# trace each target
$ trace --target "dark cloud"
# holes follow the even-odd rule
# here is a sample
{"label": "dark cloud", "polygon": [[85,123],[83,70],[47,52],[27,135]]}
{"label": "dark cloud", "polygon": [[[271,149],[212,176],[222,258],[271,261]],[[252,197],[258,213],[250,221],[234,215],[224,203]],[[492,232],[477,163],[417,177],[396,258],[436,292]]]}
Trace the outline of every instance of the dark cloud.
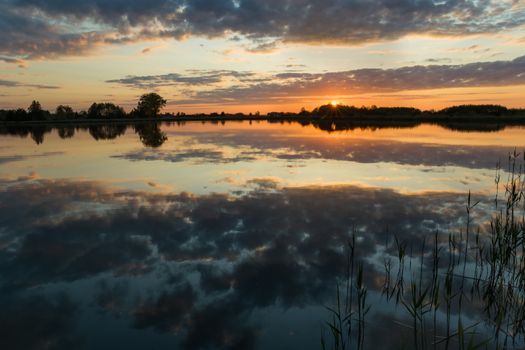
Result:
{"label": "dark cloud", "polygon": [[[525,55],[510,61],[479,62],[461,65],[443,65],[411,66],[389,69],[362,69],[338,72],[320,73],[288,72],[271,75],[256,74],[252,72],[196,72],[190,76],[171,74],[155,76],[137,76],[107,81],[136,88],[185,85],[187,89],[183,100],[175,101],[179,104],[224,103],[274,103],[278,101],[290,101],[290,99],[329,94],[334,91],[341,95],[347,95],[369,93],[386,93],[412,90],[469,87],[502,86],[525,84]],[[232,79],[226,82],[227,86],[213,87],[203,90],[191,89],[192,85],[209,85],[224,81],[226,77]]]}
{"label": "dark cloud", "polygon": [[[263,158],[270,160],[286,160],[292,165],[302,161],[314,159],[335,160],[367,164],[374,163],[394,163],[408,165],[433,167],[454,166],[473,169],[494,169],[496,162],[505,160],[515,148],[502,146],[480,146],[435,144],[431,142],[414,142],[410,143],[390,140],[349,138],[336,138],[327,143],[325,138],[313,137],[290,138],[286,131],[244,130],[225,133],[209,132],[191,133],[182,129],[172,133],[159,132],[165,137],[176,138],[181,134],[188,139],[187,144],[170,150],[147,148],[138,149],[119,154],[113,154],[112,157],[132,161],[147,161],[186,162],[194,164],[222,164],[244,162],[253,162]],[[343,120],[339,121],[302,122],[304,126],[309,125],[328,132],[364,129],[413,127],[418,124],[400,125],[396,123],[389,125],[382,122],[377,125],[367,122],[362,124]],[[95,140],[110,140],[124,134],[126,130],[126,125],[93,125],[83,132],[89,132]],[[13,128],[3,131],[7,134],[25,137],[29,135],[37,142],[44,141],[44,132],[53,132],[51,128],[39,131],[34,128]],[[10,155],[0,156],[0,164],[62,154],[58,152],[44,152],[32,155]],[[498,130],[501,126],[475,125],[473,131],[488,131]],[[58,128],[58,134],[62,137],[75,136],[74,130]],[[447,128],[463,128],[461,124],[449,124]],[[141,140],[147,147],[151,144],[142,135]],[[235,150],[226,152],[224,146]],[[466,131],[473,126],[467,124]]]}
{"label": "dark cloud", "polygon": [[181,39],[191,35],[211,38],[240,36],[252,41],[262,49],[272,48],[275,42],[358,44],[365,42],[396,39],[409,34],[452,35],[457,36],[481,33],[499,32],[518,27],[525,22],[523,6],[515,1],[500,1],[450,0],[438,2],[430,0],[418,1],[405,0],[393,2],[385,0],[364,1],[318,0],[227,0],[207,1],[201,0],[105,1],[93,0],[78,2],[65,2],[61,0],[5,0],[0,3],[2,16],[0,29],[4,35],[0,49],[0,53],[10,57],[24,56],[29,58],[81,53],[97,45],[107,43],[122,43],[151,38],[172,38]]}
{"label": "dark cloud", "polygon": [[146,88],[155,88],[163,86],[176,86],[178,85],[191,87],[192,86],[211,85],[220,83],[228,78],[233,78],[237,80],[244,81],[255,75],[255,73],[249,72],[242,72],[223,70],[188,70],[186,75],[174,73],[154,76],[130,76],[120,79],[116,79],[105,81],[108,83],[116,83],[131,87],[143,89]]}
{"label": "dark cloud", "polygon": [[[47,281],[80,279],[107,271],[117,274],[145,273],[151,257],[151,243],[165,259],[178,261],[209,258],[239,258],[242,251],[272,246],[273,260],[264,249],[257,254],[274,263],[279,254],[275,249],[285,249],[293,242],[300,251],[296,253],[310,256],[294,257],[313,262],[320,258],[318,249],[331,249],[343,245],[350,226],[366,227],[371,244],[382,242],[383,228],[388,225],[393,232],[403,232],[406,225],[421,225],[420,229],[431,232],[438,227],[450,227],[455,221],[449,214],[460,220],[458,213],[463,211],[463,199],[452,193],[427,193],[420,195],[403,195],[391,190],[370,189],[348,186],[280,189],[274,180],[268,188],[269,179],[254,179],[249,182],[250,187],[260,182],[257,190],[239,197],[222,194],[194,196],[183,193],[166,195],[137,192],[113,192],[95,183],[83,182],[36,180],[28,182],[15,182],[16,186],[3,187],[2,198],[10,198],[9,202],[2,199],[3,219],[0,224],[4,229],[2,246],[13,248],[3,252],[4,257],[10,256],[10,263],[5,267],[4,276],[10,275],[10,284],[25,281],[31,285]],[[95,203],[101,208],[111,209],[105,213],[95,208]],[[360,203],[345,207],[342,203]],[[26,270],[25,274],[18,274],[17,269]]]}
{"label": "dark cloud", "polygon": [[475,169],[494,169],[498,160],[503,161],[514,151],[513,147],[478,146],[458,145],[447,145],[428,143],[410,143],[386,140],[371,140],[351,138],[342,138],[334,139],[329,142],[322,138],[312,137],[291,138],[284,132],[277,132],[269,133],[264,131],[248,130],[236,133],[222,133],[204,132],[197,135],[191,134],[194,143],[216,147],[230,147],[234,149],[244,149],[233,156],[227,155],[222,151],[209,148],[196,148],[191,146],[167,152],[161,151],[144,150],[132,151],[112,157],[126,159],[133,161],[159,161],[178,162],[187,161],[197,163],[230,163],[256,161],[262,157],[271,159],[286,160],[291,162],[316,159],[346,161],[366,164],[375,163],[394,163],[406,165],[435,167],[454,166]]}
{"label": "dark cloud", "polygon": [[0,306],[2,310],[0,317],[0,328],[2,332],[2,346],[9,349],[26,349],[30,350],[45,349],[63,350],[74,348],[80,348],[82,344],[81,339],[74,334],[75,324],[75,317],[77,313],[76,305],[64,294],[55,296],[32,295],[28,296],[11,296],[1,295],[0,300]]}
{"label": "dark cloud", "polygon": [[430,59],[426,59],[425,62],[433,64],[442,63],[450,63],[452,60],[449,58],[428,58]]}
{"label": "dark cloud", "polygon": [[43,153],[27,155],[18,155],[4,156],[0,156],[0,164],[10,163],[11,162],[22,161],[35,158],[42,158],[60,155],[62,155],[66,152],[43,152]]}
{"label": "dark cloud", "polygon": [[288,68],[306,68],[307,66],[303,64],[286,64],[285,67]]}
{"label": "dark cloud", "polygon": [[277,41],[263,42],[256,42],[254,46],[250,47],[249,47],[245,50],[251,53],[261,53],[259,54],[271,53],[277,50],[279,44]]}
{"label": "dark cloud", "polygon": [[[437,230],[447,232],[463,225],[466,196],[445,192],[403,194],[392,190],[351,186],[338,186],[283,188],[265,179],[252,179],[249,185],[258,189],[238,195],[222,194],[194,195],[183,193],[154,193],[116,190],[97,183],[62,180],[2,181],[0,204],[2,214],[0,252],[0,299],[4,304],[0,324],[12,334],[27,332],[28,325],[45,334],[18,341],[32,341],[36,339],[69,341],[72,310],[83,310],[64,302],[32,302],[8,296],[55,286],[69,286],[72,294],[88,295],[90,304],[104,311],[100,316],[125,318],[134,330],[151,330],[177,338],[181,347],[189,349],[204,348],[257,349],[258,339],[264,335],[257,313],[282,317],[283,310],[322,306],[332,299],[335,279],[344,275],[346,254],[344,249],[352,231],[358,235],[356,257],[366,263],[366,280],[371,293],[380,291],[380,276],[366,259],[372,259],[385,244],[388,249],[380,255],[385,258],[392,254],[393,235],[417,248]],[[100,337],[123,337],[121,332],[96,333],[96,325],[88,323],[90,339]],[[38,322],[43,318],[23,315],[32,309],[46,320],[58,320],[45,327]],[[312,312],[310,322],[318,326],[322,321],[322,314]],[[316,330],[311,343],[317,349],[318,334]],[[484,213],[485,207],[481,204],[475,209]]]}
{"label": "dark cloud", "polygon": [[201,149],[192,148],[190,149],[184,149],[165,152],[157,150],[150,150],[144,149],[137,151],[131,152],[121,155],[115,155],[114,158],[120,158],[135,161],[150,161],[159,160],[171,162],[177,162],[192,161],[197,164],[210,163],[232,163],[246,161],[254,161],[258,158],[248,153],[250,152],[241,153],[235,156],[226,156],[221,150]]}
{"label": "dark cloud", "polygon": [[173,291],[168,292],[164,292],[158,297],[152,298],[145,301],[134,310],[134,327],[140,329],[152,327],[162,332],[174,332],[185,320],[183,319],[189,315],[197,299],[196,293],[190,285],[187,284],[182,287],[180,287]]}
{"label": "dark cloud", "polygon": [[0,56],[0,61],[7,63],[13,64],[17,64],[21,68],[25,66],[25,65],[24,61],[16,58],[6,57],[4,57]]}
{"label": "dark cloud", "polygon": [[208,305],[204,308],[196,311],[191,314],[190,325],[186,339],[184,341],[184,347],[188,349],[196,349],[221,348],[235,350],[256,349],[256,330],[246,324],[247,318],[247,311],[239,301],[240,300],[227,298],[220,303]]}
{"label": "dark cloud", "polygon": [[22,83],[22,82],[7,80],[0,80],[0,87],[6,87],[10,88],[21,87],[27,88],[44,89],[60,89],[60,87],[56,86],[40,84]]}
{"label": "dark cloud", "polygon": [[354,94],[374,92],[393,92],[407,90],[412,90],[463,87],[496,86],[501,86],[525,83],[525,55],[512,61],[487,62],[462,65],[439,65],[405,67],[394,69],[362,69],[353,71],[315,74],[301,73],[285,73],[277,75],[278,83],[263,83],[248,87],[233,87],[195,93],[195,100],[208,101],[248,101],[282,98],[290,96],[313,96],[321,94],[325,91],[336,91],[340,94]]}
{"label": "dark cloud", "polygon": [[127,297],[129,293],[129,283],[124,280],[114,282],[116,283],[111,282],[106,279],[102,279],[98,284],[96,288],[97,290],[94,299],[95,304],[96,304],[101,312],[107,312],[118,318],[123,316],[126,310],[125,306],[126,306]]}
{"label": "dark cloud", "polygon": [[57,21],[53,14],[47,14],[36,7],[29,7],[10,1],[1,1],[0,6],[0,30],[3,34],[3,39],[0,43],[0,53],[7,60],[26,59],[32,59],[82,54],[93,48],[98,44],[102,43],[107,35],[101,32],[91,31],[79,32],[73,29],[75,25],[75,20],[61,28],[62,21]]}

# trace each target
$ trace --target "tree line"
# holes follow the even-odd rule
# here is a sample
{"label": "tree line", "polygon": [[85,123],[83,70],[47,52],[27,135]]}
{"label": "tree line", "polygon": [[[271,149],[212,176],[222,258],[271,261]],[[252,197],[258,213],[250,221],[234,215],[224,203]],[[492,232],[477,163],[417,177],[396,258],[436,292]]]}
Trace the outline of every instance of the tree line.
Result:
{"label": "tree line", "polygon": [[130,118],[154,118],[158,116],[162,108],[166,105],[167,101],[155,92],[141,95],[136,107],[130,113],[126,113],[123,108],[113,103],[108,102],[100,103],[94,103],[85,111],[75,112],[73,108],[67,105],[58,105],[53,113],[43,109],[40,103],[36,100],[31,103],[27,110],[21,108],[13,110],[0,110],[0,121],[6,121],[10,122],[19,121],[42,121],[88,119],[98,120]]}
{"label": "tree line", "polygon": [[[164,115],[181,120],[188,119],[220,120],[243,119],[283,119],[312,120],[320,123],[329,120],[341,121],[366,120],[402,121],[413,120],[433,122],[450,122],[454,121],[477,122],[484,121],[507,122],[525,122],[525,109],[510,109],[503,106],[490,104],[478,105],[464,105],[449,107],[439,110],[423,111],[417,108],[405,107],[389,107],[365,106],[359,107],[340,104],[326,104],[309,111],[303,108],[298,113],[288,112],[271,112],[262,117],[259,112],[246,114],[241,113],[229,114],[224,113],[198,114],[187,116],[183,113],[171,114]],[[100,120],[116,120],[126,118],[148,119],[158,117],[162,108],[166,106],[167,101],[156,93],[148,93],[141,96],[135,108],[127,114],[122,107],[110,102],[94,103],[85,111],[75,112],[72,107],[65,105],[58,105],[54,113],[44,110],[38,101],[33,101],[27,109],[5,110],[0,110],[0,122],[35,121]]]}
{"label": "tree line", "polygon": [[309,112],[303,109],[298,115],[319,117],[320,118],[332,118],[357,116],[362,117],[371,116],[390,117],[417,118],[446,116],[451,117],[460,117],[489,116],[494,117],[518,115],[525,116],[525,109],[512,109],[499,105],[488,104],[476,105],[462,105],[449,107],[439,110],[435,110],[423,111],[417,108],[405,107],[379,107],[375,106],[367,107],[366,106],[360,107],[351,106],[326,104],[318,107]]}

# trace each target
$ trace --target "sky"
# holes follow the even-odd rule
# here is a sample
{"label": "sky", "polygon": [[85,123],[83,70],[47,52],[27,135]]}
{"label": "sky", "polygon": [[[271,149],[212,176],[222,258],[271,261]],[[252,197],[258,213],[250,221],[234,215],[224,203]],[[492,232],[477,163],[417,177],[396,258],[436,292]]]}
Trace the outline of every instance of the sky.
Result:
{"label": "sky", "polygon": [[78,110],[87,109],[92,102],[114,102],[131,111],[141,93],[155,91],[168,100],[167,112],[243,112],[298,111],[334,101],[355,106],[410,106],[426,109],[437,109],[452,105],[494,103],[515,107],[525,107],[525,0],[135,0],[0,0],[0,108],[26,107],[36,98],[46,109],[53,110],[60,104],[68,104]]}

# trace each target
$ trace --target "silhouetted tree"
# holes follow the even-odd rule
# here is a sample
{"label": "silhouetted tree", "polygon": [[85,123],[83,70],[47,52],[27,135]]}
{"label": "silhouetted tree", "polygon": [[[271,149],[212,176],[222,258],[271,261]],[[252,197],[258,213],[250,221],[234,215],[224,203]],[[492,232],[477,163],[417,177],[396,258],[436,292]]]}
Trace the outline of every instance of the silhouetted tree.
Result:
{"label": "silhouetted tree", "polygon": [[74,117],[75,115],[75,113],[71,107],[66,105],[61,105],[57,106],[55,114],[58,119],[70,119]]}
{"label": "silhouetted tree", "polygon": [[88,129],[91,136],[96,140],[109,140],[114,139],[124,134],[127,129],[127,125],[117,124],[104,124],[102,125],[90,125]]}
{"label": "silhouetted tree", "polygon": [[485,115],[498,116],[506,114],[509,111],[506,107],[498,105],[459,105],[461,106],[456,106],[445,108],[439,112],[449,115]]}
{"label": "silhouetted tree", "polygon": [[95,119],[114,119],[123,118],[125,115],[123,108],[112,103],[93,103],[88,110],[87,114],[88,118]]}
{"label": "silhouetted tree", "polygon": [[353,106],[339,105],[326,104],[316,108],[311,112],[312,115],[323,118],[336,118],[340,117],[351,116],[357,113],[359,109]]}
{"label": "silhouetted tree", "polygon": [[5,125],[0,128],[1,132],[0,133],[2,135],[9,135],[21,137],[21,138],[25,138],[30,134],[30,130],[28,126],[9,125]]}
{"label": "silhouetted tree", "polygon": [[38,101],[34,100],[28,108],[28,115],[30,120],[45,120],[46,118],[49,114],[49,112],[43,110],[40,103]]}
{"label": "silhouetted tree", "polygon": [[30,130],[30,134],[31,138],[35,141],[36,144],[41,144],[43,143],[45,134],[51,132],[52,128],[47,126],[41,125],[35,125],[37,126],[32,126]]}
{"label": "silhouetted tree", "polygon": [[75,128],[70,126],[66,127],[58,127],[58,134],[61,139],[63,139],[72,138],[75,134]]}
{"label": "silhouetted tree", "polygon": [[135,110],[134,109],[134,114],[138,116],[149,117],[156,117],[159,113],[162,108],[166,105],[167,101],[160,96],[156,93],[150,93],[146,94],[143,94],[140,98],[137,106]]}
{"label": "silhouetted tree", "polygon": [[160,147],[168,139],[165,133],[161,131],[159,125],[155,123],[141,123],[134,126],[136,134],[137,132],[143,145],[150,147],[155,147],[153,148]]}
{"label": "silhouetted tree", "polygon": [[43,110],[40,103],[38,101],[34,100],[33,100],[31,104],[28,108],[28,113],[32,114],[35,113],[39,113],[43,111]]}
{"label": "silhouetted tree", "polygon": [[308,116],[309,114],[309,112],[303,107],[302,107],[298,115],[303,116]]}
{"label": "silhouetted tree", "polygon": [[10,122],[17,121],[24,121],[29,119],[28,115],[25,109],[19,108],[20,109],[13,110],[9,110],[6,112],[5,119],[7,121],[12,121]]}
{"label": "silhouetted tree", "polygon": [[419,109],[402,107],[379,107],[375,106],[358,108],[354,106],[338,105],[327,104],[316,108],[310,114],[319,118],[334,119],[352,117],[357,117],[361,118],[366,117],[381,117],[387,119],[390,117],[394,118],[395,117],[403,119],[411,119],[423,113]]}

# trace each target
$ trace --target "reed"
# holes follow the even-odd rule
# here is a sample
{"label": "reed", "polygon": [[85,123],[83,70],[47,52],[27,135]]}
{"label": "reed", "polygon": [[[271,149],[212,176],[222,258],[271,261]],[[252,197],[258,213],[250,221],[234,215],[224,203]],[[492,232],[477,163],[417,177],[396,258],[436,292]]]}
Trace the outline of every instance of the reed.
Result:
{"label": "reed", "polygon": [[[393,325],[402,325],[411,331],[413,340],[405,342],[415,349],[521,349],[525,347],[525,156],[515,151],[508,158],[507,168],[503,171],[497,164],[495,179],[496,190],[493,214],[487,220],[487,229],[475,225],[472,215],[479,203],[469,191],[466,201],[466,221],[464,229],[456,233],[435,233],[429,246],[424,238],[420,254],[414,254],[414,247],[394,236],[393,247],[397,251],[396,258],[386,257],[383,262],[384,277],[380,295],[384,302],[395,306],[396,311],[392,319]],[[366,321],[371,308],[368,304],[369,290],[364,282],[365,271],[361,262],[355,260],[355,231],[348,245],[345,306],[341,306],[338,286],[336,308],[328,308],[333,319],[328,324],[332,337],[328,343],[323,337],[323,349],[364,348],[367,328],[375,328],[374,321]],[[465,309],[476,310],[478,319],[474,321],[468,317]],[[407,318],[411,320],[410,325],[402,322]],[[389,247],[388,239],[385,245]]]}

